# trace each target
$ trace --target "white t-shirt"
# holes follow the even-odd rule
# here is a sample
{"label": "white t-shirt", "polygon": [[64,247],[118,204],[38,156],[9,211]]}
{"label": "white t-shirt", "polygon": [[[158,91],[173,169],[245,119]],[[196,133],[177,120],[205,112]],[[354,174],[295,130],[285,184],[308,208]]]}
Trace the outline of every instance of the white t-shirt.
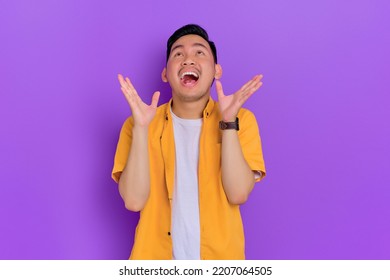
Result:
{"label": "white t-shirt", "polygon": [[175,147],[176,160],[175,161],[175,178],[174,191],[172,203],[172,215],[171,234],[173,245],[173,259],[200,259],[200,232],[199,213],[198,190],[198,170],[199,142],[202,125],[202,119],[182,119],[178,117],[171,111],[173,119]]}

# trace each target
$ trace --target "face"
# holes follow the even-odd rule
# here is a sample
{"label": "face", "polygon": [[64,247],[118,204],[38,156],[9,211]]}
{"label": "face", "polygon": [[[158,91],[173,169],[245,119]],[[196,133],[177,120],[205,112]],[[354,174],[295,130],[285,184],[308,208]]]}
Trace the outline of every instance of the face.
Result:
{"label": "face", "polygon": [[215,64],[213,55],[209,45],[203,38],[197,35],[187,35],[178,39],[172,46],[170,55],[168,59],[167,64],[162,73],[162,78],[164,82],[169,82],[172,89],[173,98],[180,98],[181,101],[190,102],[197,101],[210,96],[210,88],[213,82],[214,78],[219,79],[223,73],[220,65]]}

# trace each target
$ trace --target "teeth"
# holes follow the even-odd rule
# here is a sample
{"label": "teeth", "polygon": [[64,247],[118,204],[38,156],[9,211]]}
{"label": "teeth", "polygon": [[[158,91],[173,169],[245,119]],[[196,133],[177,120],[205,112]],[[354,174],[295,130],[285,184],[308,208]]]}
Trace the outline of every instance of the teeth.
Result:
{"label": "teeth", "polygon": [[184,72],[183,74],[182,72],[181,79],[185,78],[184,77],[184,76],[189,75],[191,75],[197,78],[198,78],[198,74],[194,72]]}

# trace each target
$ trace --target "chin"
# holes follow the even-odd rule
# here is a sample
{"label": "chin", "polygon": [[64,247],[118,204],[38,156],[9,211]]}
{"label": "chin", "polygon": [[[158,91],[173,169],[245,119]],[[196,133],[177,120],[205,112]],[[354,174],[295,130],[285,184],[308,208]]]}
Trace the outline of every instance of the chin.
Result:
{"label": "chin", "polygon": [[204,94],[198,93],[192,93],[186,92],[188,93],[181,93],[177,95],[180,99],[181,100],[185,102],[196,102],[206,98],[208,99],[209,95],[208,93],[202,93]]}

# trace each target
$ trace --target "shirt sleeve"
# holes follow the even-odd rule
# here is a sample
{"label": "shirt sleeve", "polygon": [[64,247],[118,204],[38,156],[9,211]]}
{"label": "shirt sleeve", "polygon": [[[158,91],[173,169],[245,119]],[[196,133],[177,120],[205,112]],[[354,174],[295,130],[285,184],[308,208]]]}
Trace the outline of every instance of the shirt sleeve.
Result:
{"label": "shirt sleeve", "polygon": [[129,117],[124,123],[122,127],[117,145],[116,151],[114,159],[114,165],[112,171],[112,178],[114,181],[118,183],[119,181],[120,176],[127,162],[128,157],[132,141],[132,136],[133,118]]}
{"label": "shirt sleeve", "polygon": [[239,138],[242,149],[243,155],[249,166],[252,170],[260,172],[261,176],[256,176],[255,178],[256,182],[260,181],[266,175],[266,171],[265,166],[262,149],[261,141],[258,124],[254,115],[252,112],[246,109],[241,109],[238,117],[240,129],[238,133]]}

